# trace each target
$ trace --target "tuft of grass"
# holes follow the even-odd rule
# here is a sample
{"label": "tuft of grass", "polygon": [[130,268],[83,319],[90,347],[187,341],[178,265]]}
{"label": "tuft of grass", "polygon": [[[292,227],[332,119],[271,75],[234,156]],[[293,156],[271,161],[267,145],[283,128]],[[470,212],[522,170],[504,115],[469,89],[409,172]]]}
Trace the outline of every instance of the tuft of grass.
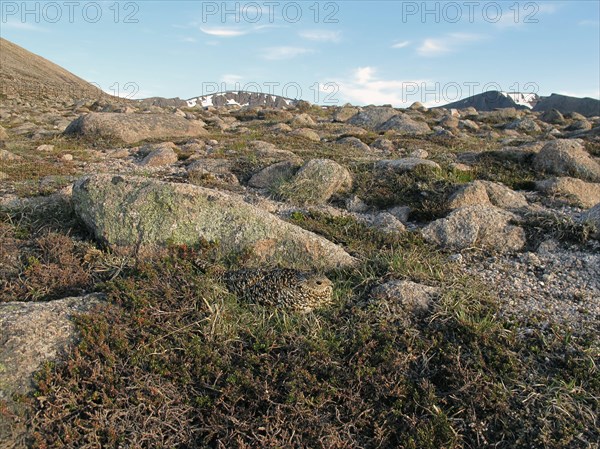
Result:
{"label": "tuft of grass", "polygon": [[594,227],[591,223],[578,221],[572,217],[567,215],[549,212],[532,212],[525,215],[523,221],[522,225],[526,232],[529,245],[535,249],[540,243],[549,238],[553,238],[559,241],[564,242],[581,244],[589,241],[595,231]]}
{"label": "tuft of grass", "polygon": [[413,210],[411,217],[420,220],[430,220],[443,216],[448,212],[447,205],[448,198],[455,190],[458,185],[470,182],[474,179],[474,175],[468,172],[464,172],[448,169],[432,170],[428,168],[419,168],[410,172],[399,174],[392,173],[384,175],[373,170],[371,165],[358,165],[353,168],[355,184],[355,193],[369,205],[382,209],[400,205],[410,206]]}

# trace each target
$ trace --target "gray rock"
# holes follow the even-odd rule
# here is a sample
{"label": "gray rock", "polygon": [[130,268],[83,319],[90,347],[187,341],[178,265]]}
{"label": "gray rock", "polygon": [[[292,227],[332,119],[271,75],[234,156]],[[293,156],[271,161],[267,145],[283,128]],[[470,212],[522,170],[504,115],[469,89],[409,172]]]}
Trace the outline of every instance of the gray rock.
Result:
{"label": "gray rock", "polygon": [[448,207],[451,209],[457,209],[469,206],[480,205],[491,205],[485,185],[480,182],[476,181],[460,187],[457,191],[452,194],[448,201]]}
{"label": "gray rock", "polygon": [[576,140],[557,140],[547,143],[535,157],[533,161],[534,168],[539,171],[560,175],[570,176],[593,182],[600,182],[600,164],[593,159],[585,150],[582,144]]}
{"label": "gray rock", "polygon": [[99,137],[110,139],[116,139],[128,143],[133,143],[148,139],[160,139],[205,136],[207,132],[201,123],[183,118],[172,114],[131,114],[109,113],[89,113],[74,120],[65,130],[65,134],[72,134],[85,136],[90,138]]}
{"label": "gray rock", "polygon": [[43,152],[52,152],[54,149],[54,145],[43,144],[45,145],[41,145],[36,148],[36,151]]}
{"label": "gray rock", "polygon": [[485,188],[490,201],[494,206],[505,209],[511,209],[527,207],[528,203],[524,195],[511,189],[503,184],[489,181],[474,181],[477,183],[481,183]]}
{"label": "gray rock", "polygon": [[540,114],[539,119],[547,123],[557,125],[562,125],[566,123],[564,116],[559,111],[555,109],[551,109]]}
{"label": "gray rock", "polygon": [[251,187],[260,188],[268,188],[276,185],[282,182],[290,180],[298,170],[300,165],[297,161],[282,161],[266,167],[252,176],[248,183]]}
{"label": "gray rock", "polygon": [[333,118],[334,122],[339,122],[343,123],[347,121],[354,116],[359,112],[358,108],[347,106],[345,106],[335,111]]}
{"label": "gray rock", "polygon": [[397,206],[387,210],[387,212],[391,214],[403,223],[407,223],[411,212],[412,211],[410,207],[406,206]]}
{"label": "gray rock", "polygon": [[428,110],[428,108],[424,106],[421,102],[416,101],[412,103],[408,108],[410,110],[421,112],[427,112]]}
{"label": "gray rock", "polygon": [[0,141],[3,140],[8,140],[9,138],[9,137],[5,129],[1,126],[0,127]]}
{"label": "gray rock", "polygon": [[3,149],[0,149],[0,161],[6,162],[10,162],[22,160],[23,158],[20,156]]}
{"label": "gray rock", "polygon": [[357,149],[358,150],[366,153],[370,151],[370,147],[363,142],[359,139],[355,137],[345,137],[336,141],[337,144],[350,146]]}
{"label": "gray rock", "polygon": [[392,141],[388,139],[381,137],[372,142],[371,147],[371,148],[376,150],[380,150],[386,153],[390,153],[395,152],[396,148]]}
{"label": "gray rock", "polygon": [[560,177],[536,182],[536,189],[541,192],[549,196],[560,198],[568,203],[586,208],[590,208],[600,202],[600,183],[589,183],[576,178],[564,177]]}
{"label": "gray rock", "polygon": [[429,133],[431,130],[427,123],[414,120],[405,114],[400,114],[394,116],[384,123],[376,128],[377,131],[387,131],[392,130],[403,134],[414,135],[420,135]]}
{"label": "gray rock", "polygon": [[422,149],[416,149],[410,153],[409,157],[412,158],[426,159],[429,157],[429,153],[426,150]]}
{"label": "gray rock", "polygon": [[238,252],[248,250],[259,261],[282,262],[302,268],[320,268],[351,265],[355,260],[339,247],[325,239],[286,222],[245,202],[237,196],[215,190],[187,184],[163,182],[145,178],[120,176],[104,174],[85,177],[76,182],[73,188],[73,203],[76,213],[99,240],[114,245],[149,249],[168,244],[193,244],[203,240],[219,242],[224,251]]}
{"label": "gray rock", "polygon": [[594,229],[593,230],[592,236],[600,241],[600,202],[583,214],[581,219],[584,223],[588,223],[592,225]]}
{"label": "gray rock", "polygon": [[354,116],[348,120],[348,123],[361,127],[371,128],[375,129],[382,125],[392,117],[399,114],[399,112],[393,108],[380,106],[367,106]]}
{"label": "gray rock", "polygon": [[346,208],[349,212],[360,213],[365,213],[369,209],[368,205],[364,203],[365,202],[356,195],[352,195],[345,200],[345,204]]}
{"label": "gray rock", "polygon": [[291,134],[289,135],[296,136],[307,139],[312,141],[319,142],[320,140],[320,136],[314,131],[308,128],[299,128],[289,133]]}
{"label": "gray rock", "polygon": [[334,161],[327,159],[313,159],[304,164],[282,191],[283,196],[294,202],[305,205],[311,205],[322,204],[328,201],[334,194],[348,191],[352,186],[352,177],[346,168]]}
{"label": "gray rock", "polygon": [[584,119],[583,120],[579,120],[575,121],[565,128],[565,131],[588,131],[592,129],[592,125],[588,120]]}
{"label": "gray rock", "polygon": [[266,161],[270,162],[290,160],[300,160],[300,158],[293,152],[286,150],[281,150],[271,143],[258,140],[249,142],[248,146],[252,153],[262,161]]}
{"label": "gray rock", "polygon": [[431,169],[440,169],[440,166],[435,162],[430,160],[417,158],[401,158],[403,159],[380,160],[375,165],[376,170],[389,171],[397,173],[402,173],[412,171],[420,167]]}
{"label": "gray rock", "polygon": [[305,113],[301,113],[293,117],[290,122],[290,125],[297,127],[312,127],[316,125],[315,121],[313,120],[311,116]]}
{"label": "gray rock", "polygon": [[448,217],[434,221],[422,230],[423,235],[426,240],[442,247],[460,250],[475,247],[481,247],[495,250],[499,252],[513,251],[521,249],[525,243],[525,234],[522,228],[509,223],[517,217],[513,214],[493,206],[477,205],[458,209],[449,214]]}
{"label": "gray rock", "polygon": [[471,120],[467,119],[463,120],[459,120],[459,128],[462,129],[466,129],[472,131],[476,131],[480,129],[479,125],[475,122]]}
{"label": "gray rock", "polygon": [[460,123],[458,118],[452,115],[445,115],[439,122],[440,125],[446,128],[453,129],[454,129],[458,128]]}
{"label": "gray rock", "polygon": [[157,148],[152,151],[141,161],[141,165],[149,167],[155,167],[173,164],[178,161],[177,155],[171,146],[166,145]]}
{"label": "gray rock", "polygon": [[405,322],[416,316],[417,317],[424,315],[429,311],[440,292],[439,288],[432,287],[406,280],[393,280],[385,283],[374,288],[371,292],[371,302],[385,318]]}
{"label": "gray rock", "polygon": [[0,303],[0,399],[8,399],[12,394],[17,393],[23,394],[29,392],[32,386],[32,374],[39,369],[44,362],[55,360],[75,339],[74,327],[71,321],[71,316],[75,313],[86,312],[102,302],[100,295],[89,295],[81,297],[73,297],[47,302],[14,302]]}
{"label": "gray rock", "polygon": [[506,129],[513,130],[528,132],[540,132],[541,128],[532,118],[526,117],[524,118],[515,120],[506,125]]}

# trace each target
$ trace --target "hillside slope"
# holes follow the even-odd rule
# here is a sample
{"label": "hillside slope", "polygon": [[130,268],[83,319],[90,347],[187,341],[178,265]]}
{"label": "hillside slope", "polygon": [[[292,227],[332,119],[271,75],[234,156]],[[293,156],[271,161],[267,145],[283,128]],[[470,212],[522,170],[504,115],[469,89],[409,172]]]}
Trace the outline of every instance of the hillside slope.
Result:
{"label": "hillside slope", "polygon": [[67,98],[71,99],[90,98],[109,96],[91,84],[59,66],[44,58],[28,51],[6,39],[0,38],[0,93],[6,96],[16,96],[22,99],[39,98]]}

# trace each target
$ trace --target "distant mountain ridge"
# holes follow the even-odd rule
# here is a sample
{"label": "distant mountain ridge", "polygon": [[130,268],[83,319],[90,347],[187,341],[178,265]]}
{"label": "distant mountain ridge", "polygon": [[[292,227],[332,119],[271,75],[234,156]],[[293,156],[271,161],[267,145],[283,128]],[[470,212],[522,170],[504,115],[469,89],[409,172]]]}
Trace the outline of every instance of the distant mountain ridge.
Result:
{"label": "distant mountain ridge", "polygon": [[188,107],[193,107],[199,105],[203,107],[210,107],[208,106],[221,107],[231,105],[254,107],[261,106],[277,108],[283,108],[292,107],[296,104],[298,100],[287,98],[281,96],[257,92],[241,91],[227,91],[208,95],[196,97],[187,100]]}
{"label": "distant mountain ridge", "polygon": [[508,92],[494,91],[489,91],[454,102],[444,105],[444,108],[462,109],[472,107],[482,112],[505,108],[528,109],[535,111],[544,111],[555,109],[562,113],[576,112],[588,117],[593,116],[600,116],[600,100],[589,98],[585,98],[571,97],[554,93],[547,97],[541,97],[533,93]]}
{"label": "distant mountain ridge", "polygon": [[552,93],[551,96],[542,98],[535,106],[532,110],[537,111],[546,111],[555,109],[563,113],[576,112],[585,116],[600,116],[600,100],[587,97],[583,98],[573,97]]}

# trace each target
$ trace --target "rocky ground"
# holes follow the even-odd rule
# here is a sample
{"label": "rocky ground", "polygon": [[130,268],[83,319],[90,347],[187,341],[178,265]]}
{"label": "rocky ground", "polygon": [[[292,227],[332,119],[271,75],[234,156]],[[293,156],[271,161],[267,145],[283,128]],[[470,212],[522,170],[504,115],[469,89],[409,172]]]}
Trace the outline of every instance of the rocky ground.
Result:
{"label": "rocky ground", "polygon": [[[320,107],[301,102],[289,110],[262,107],[176,108],[109,100],[27,100],[5,95],[0,106],[0,274],[0,410],[7,418],[0,431],[8,447],[334,447],[598,447],[600,280],[600,117],[506,109],[495,111],[428,109],[417,103],[406,110],[387,107]],[[273,266],[323,272],[333,281],[336,307],[302,316],[244,306],[224,288],[217,275],[222,269]],[[75,298],[94,293],[92,316]],[[55,325],[44,325],[45,333],[34,332],[53,313]]]}

